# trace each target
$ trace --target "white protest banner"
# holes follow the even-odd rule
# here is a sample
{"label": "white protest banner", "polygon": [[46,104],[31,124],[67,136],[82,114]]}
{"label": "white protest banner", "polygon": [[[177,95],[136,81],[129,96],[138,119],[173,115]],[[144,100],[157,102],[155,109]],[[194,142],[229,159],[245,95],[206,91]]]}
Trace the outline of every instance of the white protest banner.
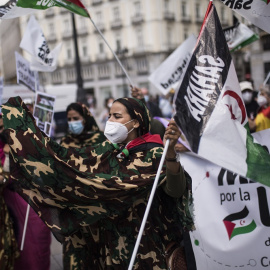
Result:
{"label": "white protest banner", "polygon": [[[199,157],[194,154],[181,153],[181,163],[192,179],[192,187],[194,202],[194,213],[196,230],[190,233],[192,243],[197,266],[197,270],[227,270],[232,269],[255,270],[270,269],[270,236],[269,232],[270,222],[270,214],[269,210],[270,202],[270,189],[261,184],[240,176]],[[270,129],[253,134],[256,140],[270,150]]]}
{"label": "white protest banner", "polygon": [[37,125],[45,134],[49,136],[51,135],[53,122],[54,110],[55,101],[56,97],[51,95],[46,94],[42,92],[36,92],[36,97],[34,110],[33,114],[36,120]]}
{"label": "white protest banner", "polygon": [[233,52],[242,48],[246,46],[259,39],[259,36],[256,34],[249,28],[244,24],[242,23],[237,23],[236,25],[223,29],[224,33],[230,52]]}
{"label": "white protest banner", "polygon": [[222,2],[227,6],[242,16],[246,18],[246,19],[262,29],[267,32],[270,33],[270,25],[269,21],[270,7],[270,1],[268,0],[219,0]]}
{"label": "white protest banner", "polygon": [[169,93],[171,89],[176,89],[176,87],[179,83],[184,73],[189,61],[194,47],[196,43],[196,37],[192,34],[188,39],[183,42],[162,64],[149,76],[148,80],[154,85],[165,95]]}
{"label": "white protest banner", "polygon": [[29,20],[22,41],[21,39],[20,47],[28,52],[32,57],[30,65],[32,70],[47,72],[53,72],[57,67],[57,61],[60,51],[62,43],[58,44],[51,52],[41,29],[33,14]]}
{"label": "white protest banner", "polygon": [[38,71],[33,71],[30,69],[30,65],[28,61],[21,56],[18,52],[15,52],[16,63],[17,79],[17,83],[19,84],[23,84],[29,88],[30,90],[35,91],[39,89]]}

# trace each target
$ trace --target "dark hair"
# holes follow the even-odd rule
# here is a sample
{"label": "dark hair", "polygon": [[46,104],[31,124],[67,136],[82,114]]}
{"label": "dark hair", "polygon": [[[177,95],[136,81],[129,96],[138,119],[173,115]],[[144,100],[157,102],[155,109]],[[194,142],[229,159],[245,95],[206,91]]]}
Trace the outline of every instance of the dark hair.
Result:
{"label": "dark hair", "polygon": [[73,110],[77,111],[83,118],[84,116],[84,114],[82,105],[78,103],[72,103],[68,105],[66,109],[66,115],[69,111]]}

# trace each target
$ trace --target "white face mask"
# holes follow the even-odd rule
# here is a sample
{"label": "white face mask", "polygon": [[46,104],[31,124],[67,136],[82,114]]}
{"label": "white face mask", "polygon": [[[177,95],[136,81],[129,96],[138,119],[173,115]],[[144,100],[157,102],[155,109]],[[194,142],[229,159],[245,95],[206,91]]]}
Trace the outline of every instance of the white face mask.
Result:
{"label": "white face mask", "polygon": [[116,122],[107,121],[106,124],[104,132],[104,134],[109,141],[113,143],[122,143],[128,136],[128,135],[134,128],[129,131],[125,125],[132,121],[133,121],[133,119],[127,122],[128,123],[123,124]]}
{"label": "white face mask", "polygon": [[246,104],[249,104],[251,102],[253,94],[252,92],[246,92],[242,94],[243,99]]}
{"label": "white face mask", "polygon": [[261,107],[267,104],[267,100],[264,96],[260,95],[259,94],[257,101],[258,105]]}

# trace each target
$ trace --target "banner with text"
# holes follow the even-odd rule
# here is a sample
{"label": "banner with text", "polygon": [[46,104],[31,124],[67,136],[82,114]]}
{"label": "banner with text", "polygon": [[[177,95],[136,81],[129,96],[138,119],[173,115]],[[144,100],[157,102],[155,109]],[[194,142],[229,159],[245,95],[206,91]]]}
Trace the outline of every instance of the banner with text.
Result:
{"label": "banner with text", "polygon": [[246,19],[262,29],[267,32],[270,33],[270,25],[269,21],[270,7],[270,1],[268,0],[220,0],[224,4],[242,16],[246,18]]}
{"label": "banner with text", "polygon": [[15,52],[16,63],[17,81],[18,84],[23,84],[30,89],[30,90],[35,91],[39,89],[39,85],[38,72],[36,71],[32,71],[30,68],[30,63],[25,59],[17,52]]}
{"label": "banner with text", "polygon": [[183,42],[165,61],[149,76],[148,80],[166,96],[172,89],[175,90],[177,86],[180,82],[182,77],[185,73],[186,68],[188,65],[190,58],[192,54],[192,51],[195,46],[196,42],[196,37],[192,34],[188,39]]}
{"label": "banner with text", "polygon": [[[270,268],[270,235],[269,231],[270,223],[270,214],[269,210],[270,202],[270,189],[262,184],[254,182],[224,169],[191,153],[181,153],[181,163],[192,178],[192,187],[194,199],[194,208],[195,224],[196,230],[190,233],[197,266],[197,270],[230,270],[228,269],[259,270]],[[254,138],[270,151],[270,129],[253,134]]]}

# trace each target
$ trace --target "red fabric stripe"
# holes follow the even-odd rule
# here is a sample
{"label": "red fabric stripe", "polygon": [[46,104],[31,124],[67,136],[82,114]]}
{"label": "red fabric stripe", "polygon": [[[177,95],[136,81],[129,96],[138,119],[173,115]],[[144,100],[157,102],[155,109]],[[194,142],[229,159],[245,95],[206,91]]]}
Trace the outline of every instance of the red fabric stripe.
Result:
{"label": "red fabric stripe", "polygon": [[157,143],[163,145],[163,143],[160,137],[160,135],[156,134],[152,135],[149,133],[146,134],[140,137],[138,137],[128,144],[126,148],[129,149],[130,149],[136,146],[147,143]]}
{"label": "red fabric stripe", "polygon": [[266,107],[268,108],[262,110],[263,115],[268,118],[270,119],[270,107]]}
{"label": "red fabric stripe", "polygon": [[85,9],[85,7],[81,2],[80,0],[66,0],[66,1],[74,4]]}

